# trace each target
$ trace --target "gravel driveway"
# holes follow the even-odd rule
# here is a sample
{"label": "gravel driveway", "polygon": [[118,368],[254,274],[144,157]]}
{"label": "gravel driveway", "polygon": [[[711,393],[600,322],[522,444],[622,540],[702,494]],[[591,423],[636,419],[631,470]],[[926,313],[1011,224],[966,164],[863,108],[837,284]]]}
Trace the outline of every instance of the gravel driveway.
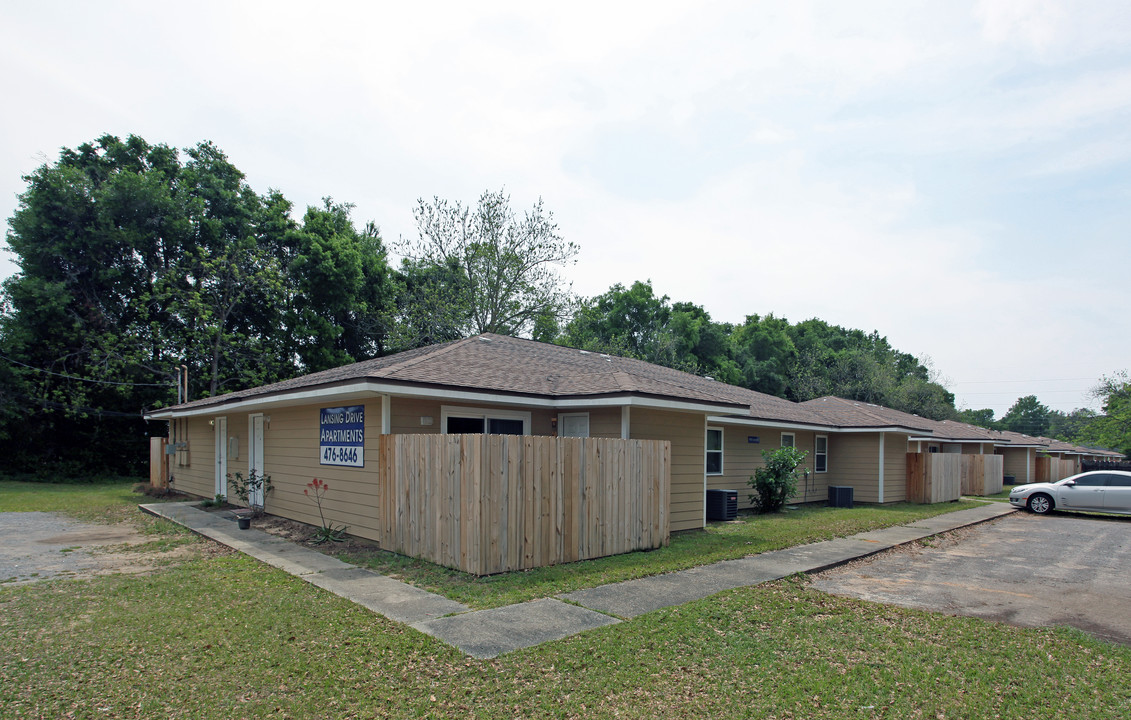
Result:
{"label": "gravel driveway", "polygon": [[134,558],[120,553],[102,551],[107,546],[137,544],[147,539],[131,528],[124,526],[108,526],[83,523],[59,514],[46,512],[2,512],[0,518],[0,583],[27,583],[62,576],[86,576],[127,569]]}
{"label": "gravel driveway", "polygon": [[1024,626],[1073,626],[1110,641],[1131,644],[1131,517],[1060,514],[1041,516],[1020,512],[990,523],[961,530],[930,541],[934,547],[914,544],[814,576],[813,587],[834,594],[952,614],[972,616]]}

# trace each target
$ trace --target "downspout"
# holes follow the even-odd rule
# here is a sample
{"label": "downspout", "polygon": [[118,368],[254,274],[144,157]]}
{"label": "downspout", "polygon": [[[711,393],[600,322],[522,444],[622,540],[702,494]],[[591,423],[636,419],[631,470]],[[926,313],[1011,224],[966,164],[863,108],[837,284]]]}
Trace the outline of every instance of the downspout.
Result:
{"label": "downspout", "polygon": [[626,405],[621,407],[621,438],[626,440],[631,439],[630,426],[630,407]]}
{"label": "downspout", "polygon": [[380,395],[381,403],[381,434],[386,435],[391,434],[391,397],[387,394]]}
{"label": "downspout", "polygon": [[878,501],[881,505],[884,501],[885,447],[885,432],[879,432],[879,454]]}

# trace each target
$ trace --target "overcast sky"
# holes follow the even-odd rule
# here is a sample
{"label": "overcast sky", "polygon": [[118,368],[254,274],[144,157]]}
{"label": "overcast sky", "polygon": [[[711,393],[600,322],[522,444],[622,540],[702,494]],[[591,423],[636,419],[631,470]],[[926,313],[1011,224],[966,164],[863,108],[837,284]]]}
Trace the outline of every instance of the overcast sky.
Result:
{"label": "overcast sky", "polygon": [[[484,190],[505,187],[519,211],[542,196],[565,236],[582,247],[567,275],[582,296],[598,295],[614,283],[651,279],[658,293],[704,306],[719,322],[772,313],[795,322],[812,317],[885,335],[899,350],[930,357],[963,408],[993,407],[1000,417],[1018,396],[1033,394],[1060,411],[1093,404],[1086,392],[1100,376],[1131,366],[1127,269],[1131,264],[1131,3],[1116,1],[861,2],[573,3],[445,3],[35,2],[0,5],[0,214],[9,218],[25,185],[20,177],[69,148],[109,133],[185,148],[207,138],[220,146],[258,192],[277,187],[301,210],[327,196],[356,204],[354,222],[376,221],[387,241],[416,234],[411,211],[416,198],[437,196],[473,203]],[[0,277],[16,271],[5,259]]]}

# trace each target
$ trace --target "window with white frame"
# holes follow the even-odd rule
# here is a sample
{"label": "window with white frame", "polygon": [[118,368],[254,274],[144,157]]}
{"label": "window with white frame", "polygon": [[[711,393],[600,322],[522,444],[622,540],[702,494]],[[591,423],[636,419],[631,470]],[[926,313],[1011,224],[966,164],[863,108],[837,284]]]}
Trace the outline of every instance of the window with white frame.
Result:
{"label": "window with white frame", "polygon": [[560,429],[560,436],[565,437],[577,437],[582,438],[589,437],[589,413],[563,413],[559,415]]}
{"label": "window with white frame", "polygon": [[814,458],[814,469],[816,473],[823,473],[827,471],[828,441],[828,436],[824,435],[815,435]]}
{"label": "window with white frame", "polygon": [[481,433],[517,435],[530,435],[531,413],[527,412],[496,409],[471,408],[452,406],[441,406],[441,432],[448,434],[477,434]]}
{"label": "window with white frame", "polygon": [[781,435],[781,447],[796,447],[795,434],[791,433],[782,432]]}
{"label": "window with white frame", "polygon": [[723,472],[723,432],[722,428],[708,427],[706,437],[706,450],[705,467],[707,475],[721,475]]}

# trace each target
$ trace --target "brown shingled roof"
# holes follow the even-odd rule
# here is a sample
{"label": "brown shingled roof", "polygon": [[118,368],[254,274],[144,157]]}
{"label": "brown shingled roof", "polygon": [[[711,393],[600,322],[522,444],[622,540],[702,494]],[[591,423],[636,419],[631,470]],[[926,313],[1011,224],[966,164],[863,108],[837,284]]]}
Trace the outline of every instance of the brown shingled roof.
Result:
{"label": "brown shingled roof", "polygon": [[745,410],[796,421],[821,421],[789,401],[638,360],[590,352],[506,336],[485,334],[357,363],[238,392],[178,405],[175,410],[196,408],[314,388],[335,386],[361,380],[376,380],[408,386],[426,386],[550,398],[581,398],[631,394],[733,407],[738,414]]}
{"label": "brown shingled roof", "polygon": [[930,434],[936,422],[880,406],[830,397],[799,403],[642,361],[494,334],[485,334],[369,360],[250,389],[182,404],[161,412],[192,410],[301,391],[331,388],[367,380],[405,387],[405,391],[422,388],[497,393],[502,403],[509,397],[526,397],[556,400],[634,396],[698,403],[734,418],[834,428],[866,429],[891,427]]}
{"label": "brown shingled roof", "polygon": [[870,428],[893,427],[920,431],[930,435],[936,422],[916,415],[869,403],[830,396],[826,396],[799,403],[803,407],[808,408],[825,418],[827,423],[846,428]]}
{"label": "brown shingled roof", "polygon": [[1024,447],[1038,447],[1042,448],[1047,447],[1047,442],[1045,439],[1011,431],[995,431],[995,435],[1003,442],[1008,442],[1011,446]]}

